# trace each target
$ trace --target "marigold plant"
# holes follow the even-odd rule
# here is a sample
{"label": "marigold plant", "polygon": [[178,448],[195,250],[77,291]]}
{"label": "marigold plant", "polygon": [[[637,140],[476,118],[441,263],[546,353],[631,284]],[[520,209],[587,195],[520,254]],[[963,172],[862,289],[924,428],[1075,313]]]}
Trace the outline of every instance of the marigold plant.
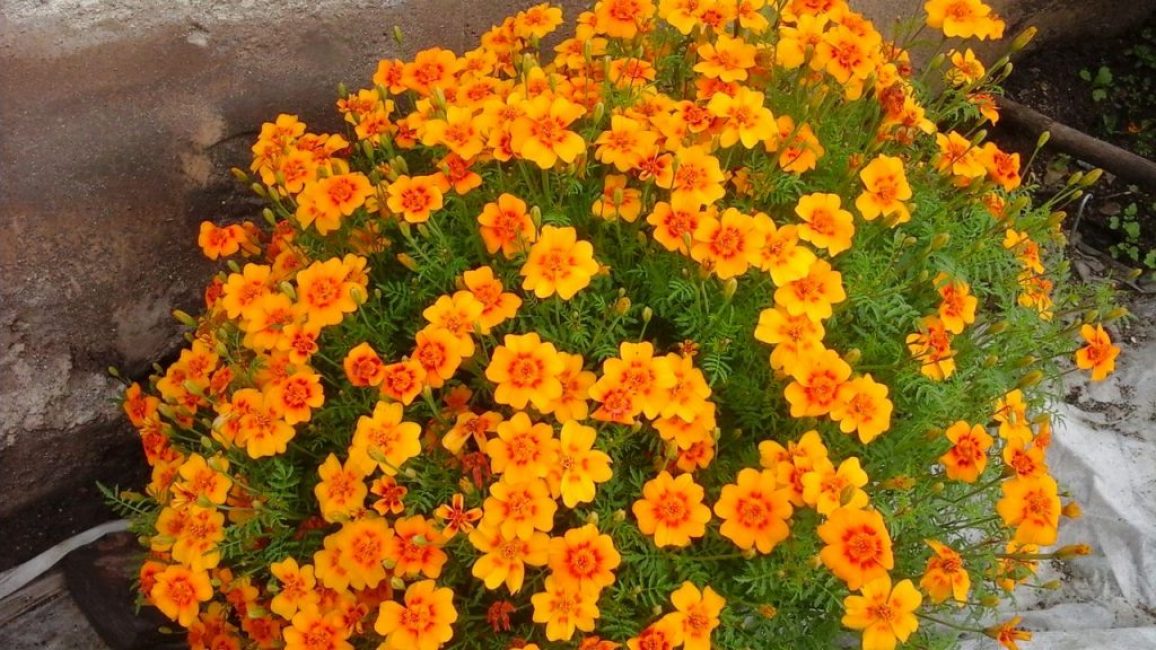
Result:
{"label": "marigold plant", "polygon": [[205,255],[226,265],[208,285],[199,317],[179,313],[190,343],[177,360],[125,391],[124,410],[139,432],[153,475],[145,493],[113,493],[147,550],[138,581],[143,599],[185,629],[191,648],[567,648],[598,649],[826,647],[948,647],[962,634],[987,634],[1010,648],[1030,635],[995,609],[1045,559],[1087,553],[1086,546],[1053,549],[1061,519],[1079,512],[1047,470],[1054,379],[1082,368],[1098,381],[1112,371],[1118,352],[1103,325],[1121,317],[1108,288],[1074,284],[1068,273],[1059,209],[1098,176],[1076,174],[1058,196],[1033,206],[1018,158],[984,139],[1009,59],[984,67],[971,50],[923,53],[932,63],[917,75],[909,53],[920,34],[999,39],[1005,24],[978,0],[929,0],[926,15],[887,35],[839,0],[601,0],[566,29],[560,8],[534,5],[485,33],[478,48],[461,55],[438,48],[380,62],[368,88],[339,94],[344,133],[318,134],[287,113],[262,126],[249,171],[235,171],[266,204],[259,219],[226,226],[203,223],[197,237]]}

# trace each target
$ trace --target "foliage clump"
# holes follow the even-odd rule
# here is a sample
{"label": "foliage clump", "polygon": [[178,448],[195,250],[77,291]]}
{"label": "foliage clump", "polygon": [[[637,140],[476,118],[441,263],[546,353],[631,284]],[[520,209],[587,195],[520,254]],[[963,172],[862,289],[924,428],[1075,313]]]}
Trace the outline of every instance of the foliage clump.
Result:
{"label": "foliage clump", "polygon": [[[340,94],[347,134],[315,134],[291,114],[264,125],[254,149],[252,189],[266,201],[265,225],[204,223],[198,240],[209,258],[229,260],[207,289],[180,358],[124,398],[154,471],[146,494],[117,494],[149,552],[139,575],[143,597],[187,630],[191,647],[381,648],[705,648],[828,647],[858,630],[865,648],[940,647],[993,623],[993,608],[1045,558],[1084,551],[1052,546],[1064,505],[1044,459],[1051,432],[1047,388],[1075,349],[1073,331],[1088,320],[1077,363],[1103,378],[1117,354],[1099,323],[1115,317],[1107,292],[1070,283],[1055,206],[1079,194],[1082,180],[1037,208],[1020,189],[1019,160],[982,138],[1006,58],[987,72],[970,51],[950,54],[945,83],[914,74],[907,53],[923,26],[911,25],[889,40],[840,0],[702,1],[600,0],[552,49],[542,44],[563,22],[560,9],[541,4],[508,19],[462,56],[437,48],[380,63],[370,88]],[[979,2],[930,0],[927,23],[951,36],[1000,37],[1004,24]],[[1010,645],[1027,634],[1010,621],[988,632]]]}

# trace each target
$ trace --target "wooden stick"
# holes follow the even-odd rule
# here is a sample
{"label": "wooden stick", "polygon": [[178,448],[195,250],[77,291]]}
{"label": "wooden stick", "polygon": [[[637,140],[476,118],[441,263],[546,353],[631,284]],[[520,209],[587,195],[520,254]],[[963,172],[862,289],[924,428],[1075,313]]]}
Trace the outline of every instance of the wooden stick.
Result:
{"label": "wooden stick", "polygon": [[998,101],[1001,116],[1009,122],[1038,136],[1046,131],[1051,133],[1048,144],[1075,157],[1102,168],[1106,171],[1126,181],[1142,186],[1148,190],[1156,192],[1156,163],[1121,148],[1060,123],[1028,107],[1001,96]]}

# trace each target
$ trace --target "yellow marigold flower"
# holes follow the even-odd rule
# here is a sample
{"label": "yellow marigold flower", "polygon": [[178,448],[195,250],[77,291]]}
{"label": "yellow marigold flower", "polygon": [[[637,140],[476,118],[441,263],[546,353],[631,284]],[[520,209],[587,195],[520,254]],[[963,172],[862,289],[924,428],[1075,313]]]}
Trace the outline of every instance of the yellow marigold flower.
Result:
{"label": "yellow marigold flower", "polygon": [[314,488],[314,493],[320,506],[322,516],[326,521],[333,522],[344,521],[363,509],[367,490],[364,479],[375,466],[370,462],[360,463],[352,457],[342,464],[332,452],[317,470],[321,480]]}
{"label": "yellow marigold flower", "polygon": [[404,605],[388,600],[380,605],[373,630],[386,638],[382,646],[386,650],[436,650],[453,639],[453,624],[459,617],[453,605],[453,590],[447,587],[438,588],[433,580],[424,580],[408,585],[404,597]]}
{"label": "yellow marigold flower", "polygon": [[906,222],[911,218],[908,209],[903,202],[912,198],[912,191],[906,177],[902,160],[894,156],[879,155],[860,171],[859,175],[864,185],[864,190],[855,201],[855,205],[865,220],[873,220],[881,216],[890,217],[893,225]]}
{"label": "yellow marigold flower", "polygon": [[353,646],[347,640],[351,632],[340,612],[332,612],[322,613],[310,610],[298,612],[293,618],[291,625],[283,630],[283,634],[286,650],[312,650],[319,647],[335,650],[353,650]]}
{"label": "yellow marigold flower", "polygon": [[186,502],[195,503],[201,500],[218,505],[225,503],[233,483],[228,473],[229,461],[223,457],[215,457],[207,461],[202,455],[193,453],[179,466],[178,473],[180,480],[173,484],[173,492],[182,494]]}
{"label": "yellow marigold flower", "polygon": [[826,249],[831,256],[835,256],[851,247],[855,230],[853,216],[849,211],[841,209],[841,198],[835,194],[814,193],[801,196],[794,212],[805,222],[797,228],[799,238],[809,242],[820,248]]}
{"label": "yellow marigold flower", "polygon": [[918,585],[923,588],[933,602],[939,604],[951,597],[961,605],[966,602],[970,589],[970,575],[963,566],[963,559],[956,551],[936,540],[925,540],[934,553],[928,560],[923,576]]}
{"label": "yellow marigold flower", "polygon": [[832,305],[841,302],[847,298],[843,286],[841,273],[834,271],[829,263],[824,260],[815,260],[804,276],[780,286],[774,293],[775,304],[783,306],[789,315],[806,315],[813,320],[820,321],[830,317],[833,312]]}
{"label": "yellow marigold flower", "polygon": [[1091,324],[1086,324],[1081,327],[1081,335],[1088,344],[1076,351],[1075,358],[1077,367],[1083,370],[1091,370],[1091,381],[1101,381],[1115,370],[1115,361],[1120,352],[1119,348],[1113,344],[1110,337],[1101,325],[1097,324],[1094,328]]}
{"label": "yellow marigold flower", "polygon": [[300,567],[294,557],[288,557],[284,560],[270,564],[270,573],[278,580],[279,588],[270,604],[270,608],[275,614],[290,621],[297,611],[316,611],[318,604],[318,595],[314,588],[316,584],[313,566],[308,564]]}
{"label": "yellow marigold flower", "polygon": [[428,221],[432,212],[440,210],[445,203],[436,175],[419,176],[413,177],[401,175],[387,187],[387,198],[386,205],[393,214],[400,215],[407,223],[422,223]]}
{"label": "yellow marigold flower", "polygon": [[513,317],[522,304],[522,299],[512,293],[506,293],[500,280],[496,279],[492,269],[488,266],[483,266],[463,273],[463,281],[467,289],[483,306],[480,321],[483,333],[488,333],[490,329]]}
{"label": "yellow marigold flower", "polygon": [[530,402],[543,413],[562,396],[563,388],[559,376],[565,369],[565,363],[552,343],[542,342],[537,332],[521,335],[507,334],[502,343],[494,351],[485,373],[486,378],[495,384],[494,398],[497,403],[511,406],[522,410]]}
{"label": "yellow marigold flower", "polygon": [[503,582],[512,595],[519,592],[524,582],[526,565],[542,567],[548,563],[549,536],[545,533],[535,532],[527,539],[502,535],[501,526],[496,523],[483,522],[469,534],[469,541],[482,555],[474,562],[471,575],[483,581],[487,589],[497,589]]}
{"label": "yellow marigold flower", "polygon": [[881,36],[873,30],[866,34],[858,33],[841,25],[837,25],[825,32],[816,46],[809,66],[814,70],[824,70],[841,84],[848,85],[865,80],[874,72],[879,62],[879,53],[882,42]]}
{"label": "yellow marigold flower", "polygon": [[770,359],[771,368],[778,369],[797,366],[803,358],[817,352],[823,348],[822,342],[825,332],[822,322],[812,320],[807,314],[790,315],[784,307],[776,306],[761,311],[754,335],[755,339],[774,346]]}
{"label": "yellow marigold flower", "polygon": [[200,603],[208,601],[213,597],[213,589],[208,576],[204,571],[194,571],[180,565],[173,565],[165,568],[153,577],[153,585],[148,594],[151,603],[170,619],[175,621],[184,627],[189,627],[197,617]]}
{"label": "yellow marigold flower", "polygon": [[249,456],[254,459],[284,453],[290,440],[295,436],[296,430],[284,420],[278,403],[267,395],[262,395],[253,405],[252,409],[239,416],[236,439],[236,444],[244,446]]}
{"label": "yellow marigold flower", "polygon": [[688,546],[693,538],[705,535],[706,524],[711,518],[710,508],[703,504],[704,489],[695,482],[690,474],[682,474],[675,478],[667,471],[662,471],[656,478],[649,481],[643,486],[643,496],[633,504],[632,509],[641,531],[647,535],[653,535],[657,547],[673,546],[682,547]]}
{"label": "yellow marigold flower", "polygon": [[401,403],[378,401],[371,416],[361,416],[358,420],[349,449],[350,460],[354,461],[363,466],[376,467],[389,476],[395,476],[406,461],[418,455],[421,451],[421,426],[415,423],[402,421],[403,407]]}
{"label": "yellow marigold flower", "polygon": [[778,164],[784,171],[798,175],[816,168],[819,159],[824,155],[825,151],[810,125],[805,123],[796,128],[793,118],[784,114],[777,119],[778,133],[764,141],[764,145],[768,152],[779,150]]}
{"label": "yellow marigold flower", "polygon": [[719,143],[723,147],[729,147],[739,142],[747,149],[751,149],[778,130],[772,112],[765,105],[765,95],[742,86],[733,97],[725,94],[717,94],[709,101],[707,108],[715,116],[723,120]]}
{"label": "yellow marigold flower", "polygon": [[1049,475],[1031,477],[1015,477],[1004,481],[1001,487],[1003,495],[996,504],[997,511],[1007,527],[1016,527],[1014,542],[1022,544],[1035,544],[1046,546],[1055,543],[1057,535],[1061,505],[1056,481]]}
{"label": "yellow marigold flower", "polygon": [[727,208],[718,219],[708,216],[700,220],[694,234],[694,241],[691,251],[692,258],[704,265],[721,279],[728,279],[745,274],[749,267],[752,259],[757,259],[758,252],[763,243],[760,230],[756,226],[753,218],[733,208]]}
{"label": "yellow marigold flower", "polygon": [[839,423],[841,430],[845,433],[857,432],[860,442],[867,444],[883,433],[890,429],[893,406],[888,397],[889,390],[887,386],[874,380],[871,375],[867,374],[849,381],[840,386],[835,403],[832,408],[830,415],[833,420]]}
{"label": "yellow marigold flower", "polygon": [[592,205],[592,214],[606,220],[611,221],[619,218],[630,223],[636,221],[642,210],[641,191],[635,188],[627,188],[627,177],[623,175],[608,174],[605,178],[603,191]]}
{"label": "yellow marigold flower", "polygon": [[595,525],[589,524],[568,530],[560,537],[550,539],[548,565],[554,578],[561,582],[575,584],[598,592],[614,583],[615,577],[613,571],[620,565],[621,557],[615,548],[611,536],[600,533]]}
{"label": "yellow marigold flower", "polygon": [[669,203],[662,201],[656,203],[654,209],[647,218],[647,223],[654,227],[653,237],[668,251],[676,251],[686,254],[690,253],[690,242],[704,215],[701,211],[699,201],[685,196],[680,199],[674,199]]}
{"label": "yellow marigold flower", "polygon": [[820,558],[824,565],[847,584],[849,589],[854,590],[879,578],[884,578],[894,565],[890,538],[882,516],[879,512],[844,507],[834,510],[825,522],[818,527],[818,535],[825,544],[820,553]]}
{"label": "yellow marigold flower", "polygon": [[611,459],[609,455],[593,447],[597,434],[596,430],[591,427],[583,425],[573,419],[562,424],[560,435],[559,462],[549,476],[550,482],[558,488],[552,492],[560,494],[565,505],[570,508],[593,501],[598,483],[604,483],[612,478]]}
{"label": "yellow marigold flower", "polygon": [[974,483],[983,472],[987,463],[987,450],[993,445],[993,439],[980,424],[973,426],[964,421],[957,421],[946,430],[945,435],[953,445],[951,449],[938,459],[945,467],[947,477],[952,480],[957,480],[968,483]]}
{"label": "yellow marigold flower", "polygon": [[432,579],[438,578],[448,557],[441,547],[445,542],[444,536],[433,526],[432,522],[419,515],[397,519],[394,523],[393,534],[387,540],[385,552],[386,559],[393,563],[392,574],[397,577],[411,578],[420,574]]}
{"label": "yellow marigold flower", "polygon": [[518,411],[508,420],[499,424],[497,430],[498,436],[487,443],[485,453],[491,458],[491,469],[496,474],[502,474],[505,481],[514,483],[545,477],[549,474],[550,468],[558,462],[558,441],[553,436],[553,431],[549,425],[542,423],[532,423],[527,414]]}
{"label": "yellow marigold flower", "polygon": [[173,559],[195,571],[216,567],[220,563],[221,555],[218,545],[225,537],[224,529],[225,519],[223,514],[214,508],[208,508],[195,505],[190,505],[184,508],[186,512],[171,549],[171,554]]}
{"label": "yellow marigold flower", "polygon": [[927,16],[927,25],[933,28],[942,30],[945,36],[949,37],[989,39],[999,39],[1003,35],[1005,24],[993,14],[991,8],[984,4],[979,0],[928,0],[924,6]]}
{"label": "yellow marigold flower", "polygon": [[690,201],[696,201],[701,205],[708,205],[712,204],[725,196],[724,182],[725,178],[718,159],[708,153],[706,149],[700,146],[692,146],[679,149],[674,154],[675,165],[669,182],[661,178],[656,179],[659,186],[672,190],[672,203],[685,198]]}
{"label": "yellow marigold flower", "polygon": [[417,360],[413,359],[383,366],[383,376],[380,386],[382,395],[406,405],[410,404],[421,391],[426,375],[423,365]]}
{"label": "yellow marigold flower", "polygon": [[653,344],[645,341],[640,343],[622,342],[619,357],[606,359],[603,364],[603,375],[591,389],[591,398],[605,404],[607,396],[614,388],[625,388],[631,396],[631,410],[628,414],[631,418],[640,412],[645,413],[648,418],[656,418],[670,400],[670,389],[675,386],[676,378],[668,358],[655,356]]}
{"label": "yellow marigold flower", "polygon": [[598,271],[599,266],[593,255],[593,246],[587,241],[579,241],[574,227],[544,226],[538,241],[532,246],[527,261],[519,272],[524,278],[522,289],[534,292],[538,298],[543,299],[556,294],[564,300],[569,300],[580,290],[589,285],[592,277]]}
{"label": "yellow marigold flower", "polygon": [[476,123],[475,109],[451,105],[447,106],[444,119],[435,118],[427,121],[422,125],[422,142],[427,146],[442,145],[465,160],[469,160],[477,156],[484,148],[486,139]]}
{"label": "yellow marigold flower", "polygon": [[459,414],[454,425],[442,438],[442,443],[445,448],[455,455],[461,451],[466,442],[472,439],[479,450],[484,451],[488,442],[488,434],[496,431],[498,426],[503,420],[502,416],[498,413],[490,411],[480,414],[471,411],[467,411]]}
{"label": "yellow marigold flower", "polygon": [[700,44],[696,50],[700,61],[692,69],[706,77],[719,79],[725,82],[742,81],[747,79],[749,70],[755,67],[757,50],[755,46],[747,43],[742,38],[733,38],[725,34],[719,34],[716,42]]}
{"label": "yellow marigold flower", "polygon": [[442,328],[457,337],[461,357],[466,358],[473,356],[475,349],[474,341],[472,336],[480,322],[484,306],[470,292],[460,291],[450,296],[442,295],[434,304],[423,311],[422,315],[434,328]]}
{"label": "yellow marigold flower", "polygon": [[551,6],[547,3],[541,3],[518,13],[514,20],[514,31],[521,37],[526,38],[541,39],[553,32],[563,21],[563,13],[561,8]]}
{"label": "yellow marigold flower", "polygon": [[700,23],[699,13],[705,3],[700,0],[660,0],[658,7],[658,16],[669,23],[685,36],[690,34],[693,28]]}
{"label": "yellow marigold flower", "polygon": [[510,126],[511,150],[521,157],[534,162],[543,169],[551,169],[559,159],[566,163],[571,163],[586,150],[586,143],[578,133],[568,130],[569,126],[586,112],[584,108],[562,97],[550,97],[545,93],[527,101],[523,115],[517,118]]}
{"label": "yellow marigold flower", "polygon": [[594,8],[593,15],[596,32],[613,38],[630,39],[635,37],[643,26],[647,25],[655,13],[655,6],[652,0],[598,0]]}
{"label": "yellow marigold flower", "polygon": [[955,86],[962,86],[974,83],[984,76],[986,71],[984,65],[975,55],[971,48],[967,48],[963,53],[952,49],[949,59],[953,67],[945,73],[947,81]]}
{"label": "yellow marigold flower", "polygon": [[503,192],[496,202],[490,202],[485,205],[482,214],[478,215],[479,230],[487,250],[491,255],[501,250],[504,256],[509,259],[522,252],[537,239],[537,232],[524,201],[513,195]]}
{"label": "yellow marigold flower", "polygon": [[694,366],[693,358],[688,355],[680,355],[672,353],[665,356],[674,378],[674,383],[669,392],[669,399],[659,414],[662,417],[677,417],[687,420],[693,420],[705,409],[712,392],[702,371]]}
{"label": "yellow marigold flower", "polygon": [[735,484],[728,484],[723,487],[719,498],[714,507],[714,512],[724,521],[719,531],[743,550],[757,549],[759,553],[768,554],[789,535],[788,521],[793,511],[788,490],[778,486],[774,471],[768,470],[758,470],[746,468],[739,472]]}
{"label": "yellow marigold flower", "polygon": [[380,385],[385,376],[384,365],[376,351],[366,342],[362,342],[349,350],[343,361],[343,369],[347,378],[353,386],[362,387],[368,387]]}
{"label": "yellow marigold flower", "polygon": [[564,368],[558,378],[562,386],[562,395],[552,403],[542,412],[551,414],[559,423],[586,419],[589,413],[588,401],[590,394],[590,388],[596,383],[596,375],[592,372],[583,369],[583,360],[581,355],[559,352],[559,357],[563,362]]}
{"label": "yellow marigold flower", "polygon": [[641,163],[645,155],[657,142],[657,135],[644,127],[643,123],[622,115],[612,115],[609,129],[601,133],[594,143],[598,145],[594,155],[599,161],[609,165],[614,165],[621,173],[636,169]]}
{"label": "yellow marigold flower", "polygon": [[945,329],[952,334],[961,334],[965,327],[975,321],[975,315],[978,299],[970,294],[970,286],[965,282],[953,279],[944,272],[940,272],[933,280],[942,299],[938,312]]}
{"label": "yellow marigold flower", "polygon": [[908,335],[906,339],[907,346],[913,358],[921,363],[921,373],[935,381],[943,381],[955,373],[954,351],[951,347],[951,337],[942,320],[937,316],[927,316],[919,321],[919,332]]}
{"label": "yellow marigold flower", "polygon": [[868,476],[861,466],[858,458],[853,457],[842,461],[837,469],[828,462],[802,476],[804,502],[808,505],[815,507],[817,512],[823,515],[828,515],[836,509],[842,507],[854,509],[864,509],[869,503],[868,495],[861,488],[867,484]]}
{"label": "yellow marigold flower", "polygon": [[345,314],[351,313],[357,309],[357,304],[353,298],[352,291],[356,284],[347,280],[347,270],[342,260],[334,258],[323,262],[315,262],[298,273],[296,277],[296,290],[299,307],[306,313],[309,322],[322,327],[339,324],[343,319]]}
{"label": "yellow marigold flower", "polygon": [[918,628],[919,622],[915,614],[923,599],[910,580],[903,580],[893,586],[889,576],[885,574],[863,584],[859,595],[850,595],[844,599],[845,613],[841,621],[844,626],[856,630],[863,630],[862,650],[893,650],[898,642],[906,641]]}
{"label": "yellow marigold flower", "polygon": [[274,282],[270,278],[271,266],[246,263],[241,273],[231,273],[226,280],[223,290],[221,303],[230,319],[238,319],[252,307],[260,298],[271,293]]}
{"label": "yellow marigold flower", "polygon": [[595,587],[575,582],[566,582],[551,574],[546,579],[543,592],[535,594],[530,598],[534,609],[533,622],[546,624],[546,638],[551,641],[569,641],[577,630],[588,632],[593,631],[595,623],[600,614],[596,604],[598,593]]}
{"label": "yellow marigold flower", "polygon": [[692,583],[686,580],[671,596],[671,601],[677,610],[665,616],[676,626],[681,629],[684,650],[710,650],[712,646],[710,638],[712,631],[720,625],[719,615],[725,606],[725,599],[707,585],[701,591]]}
{"label": "yellow marigold flower", "polygon": [[490,486],[490,496],[486,498],[483,507],[483,524],[497,526],[504,537],[529,540],[536,530],[549,533],[553,528],[557,504],[551,497],[549,488],[544,478],[532,478],[515,482],[507,476]]}
{"label": "yellow marigold flower", "polygon": [[[388,556],[390,541],[394,535],[384,519],[372,516],[368,516],[361,519],[344,524],[339,532],[331,536],[334,559],[348,580],[348,585],[355,589],[373,588],[387,578],[387,572],[383,564]],[[322,564],[315,555],[316,575],[328,586],[332,587],[322,574]],[[329,549],[330,545],[326,543],[325,548]]]}
{"label": "yellow marigold flower", "polygon": [[1030,445],[1023,437],[1009,437],[1000,454],[1006,466],[1012,468],[1018,477],[1032,477],[1044,475],[1048,473],[1045,456],[1046,447],[1037,442]]}

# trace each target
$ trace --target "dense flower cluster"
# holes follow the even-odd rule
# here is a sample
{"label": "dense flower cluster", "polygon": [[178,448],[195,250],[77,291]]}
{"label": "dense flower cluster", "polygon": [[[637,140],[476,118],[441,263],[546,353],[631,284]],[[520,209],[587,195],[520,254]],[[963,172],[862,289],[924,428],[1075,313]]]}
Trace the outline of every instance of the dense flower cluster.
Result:
{"label": "dense flower cluster", "polygon": [[[371,87],[339,96],[346,134],[316,134],[291,114],[264,125],[253,148],[252,189],[267,202],[267,224],[202,225],[198,242],[208,258],[229,260],[207,288],[202,316],[178,315],[191,329],[188,348],[144,387],[133,382],[123,400],[154,471],[146,495],[119,494],[149,552],[139,578],[144,598],[186,629],[191,648],[392,649],[568,647],[582,650],[770,647],[827,647],[851,629],[867,650],[958,634],[947,627],[919,625],[925,615],[975,625],[1044,558],[1084,554],[1086,547],[1042,548],[1056,543],[1060,516],[1079,514],[1048,472],[1048,385],[1065,356],[1099,380],[1111,372],[1118,352],[1101,324],[1119,317],[1106,293],[1068,283],[1055,206],[1078,195],[1091,178],[1075,178],[1058,198],[1034,209],[1021,190],[1020,159],[983,140],[981,125],[999,119],[992,98],[1006,58],[987,70],[970,49],[935,59],[945,80],[930,92],[913,73],[906,47],[921,26],[910,25],[888,38],[841,0],[598,0],[561,39],[562,10],[537,4],[493,28],[464,56],[437,48],[379,62]],[[979,0],[928,0],[926,24],[950,37],[1000,38],[1005,25]],[[985,632],[1009,647],[1029,636],[1014,618]],[[1088,343],[1075,352],[1075,329]]]}

